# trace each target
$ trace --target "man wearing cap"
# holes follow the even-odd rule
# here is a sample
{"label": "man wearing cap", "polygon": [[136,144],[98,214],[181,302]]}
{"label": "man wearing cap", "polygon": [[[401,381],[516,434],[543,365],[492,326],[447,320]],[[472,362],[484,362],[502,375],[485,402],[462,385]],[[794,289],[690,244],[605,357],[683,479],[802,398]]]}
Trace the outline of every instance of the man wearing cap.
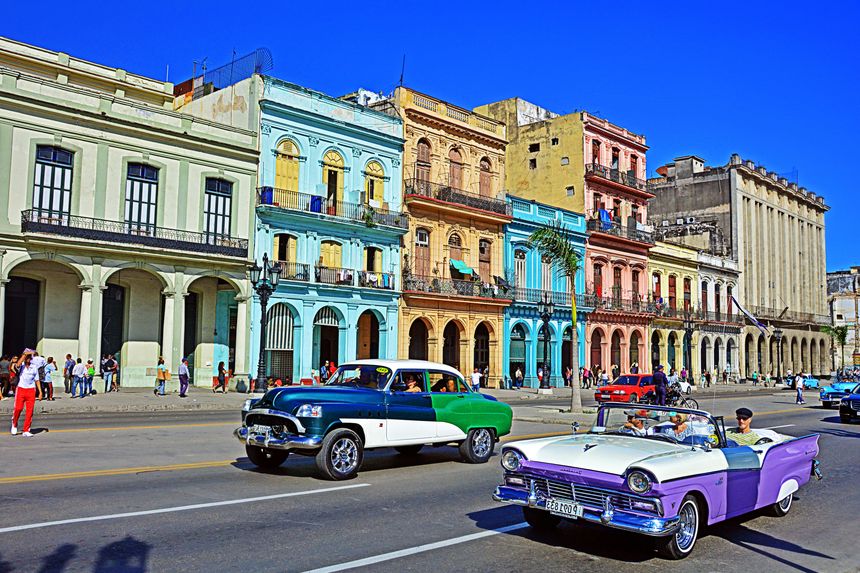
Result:
{"label": "man wearing cap", "polygon": [[736,410],[737,428],[733,428],[727,431],[727,438],[735,442],[740,446],[749,446],[754,445],[763,437],[751,430],[751,420],[753,413],[749,408],[743,407]]}
{"label": "man wearing cap", "polygon": [[666,399],[669,386],[668,379],[663,371],[663,365],[659,364],[653,376],[653,382],[655,386],[656,404],[662,406],[666,406]]}
{"label": "man wearing cap", "polygon": [[629,410],[624,412],[628,419],[624,426],[619,431],[622,433],[635,436],[646,436],[646,430],[644,421],[647,417],[647,412],[643,410]]}

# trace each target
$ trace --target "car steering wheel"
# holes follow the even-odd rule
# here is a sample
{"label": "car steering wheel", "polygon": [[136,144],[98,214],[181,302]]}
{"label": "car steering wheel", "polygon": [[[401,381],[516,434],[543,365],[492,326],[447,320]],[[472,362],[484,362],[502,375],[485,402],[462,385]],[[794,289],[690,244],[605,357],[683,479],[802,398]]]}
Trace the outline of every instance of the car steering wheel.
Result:
{"label": "car steering wheel", "polygon": [[769,443],[773,443],[772,439],[768,437],[762,437],[753,445],[763,445]]}

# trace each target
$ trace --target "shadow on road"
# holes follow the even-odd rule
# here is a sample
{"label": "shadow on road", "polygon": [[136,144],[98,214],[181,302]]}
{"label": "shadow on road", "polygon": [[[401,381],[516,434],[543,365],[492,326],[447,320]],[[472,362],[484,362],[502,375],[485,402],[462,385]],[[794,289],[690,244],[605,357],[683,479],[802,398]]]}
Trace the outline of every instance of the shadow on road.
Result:
{"label": "shadow on road", "polygon": [[[94,573],[146,573],[148,569],[148,559],[152,546],[127,534],[126,537],[103,546],[99,550],[92,571]],[[42,558],[38,573],[63,573],[69,567],[73,565],[73,561],[78,557],[78,545],[68,543],[59,546],[51,553]],[[12,573],[15,569],[0,556],[0,573]]]}

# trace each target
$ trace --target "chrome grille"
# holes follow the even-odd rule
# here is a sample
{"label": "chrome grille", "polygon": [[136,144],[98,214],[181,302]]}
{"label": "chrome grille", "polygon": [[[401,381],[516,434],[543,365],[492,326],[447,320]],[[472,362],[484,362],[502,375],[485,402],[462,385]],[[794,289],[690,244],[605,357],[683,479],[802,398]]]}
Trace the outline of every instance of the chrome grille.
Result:
{"label": "chrome grille", "polygon": [[594,509],[603,510],[605,499],[609,497],[613,506],[619,509],[632,510],[635,497],[621,492],[609,491],[594,487],[568,483],[560,480],[556,480],[528,474],[518,473],[509,474],[510,476],[523,478],[528,487],[529,482],[534,481],[535,490],[540,496],[573,501]]}
{"label": "chrome grille", "polygon": [[851,402],[850,400],[850,405],[851,409],[856,411],[860,410],[860,400],[852,400]]}

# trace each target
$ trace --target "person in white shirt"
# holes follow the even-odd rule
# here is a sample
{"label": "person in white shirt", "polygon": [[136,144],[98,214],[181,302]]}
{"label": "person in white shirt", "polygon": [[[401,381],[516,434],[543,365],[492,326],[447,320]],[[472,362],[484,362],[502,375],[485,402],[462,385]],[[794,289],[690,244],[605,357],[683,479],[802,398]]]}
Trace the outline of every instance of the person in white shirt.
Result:
{"label": "person in white shirt", "polygon": [[87,367],[82,362],[82,360],[79,356],[72,371],[73,382],[73,386],[71,398],[75,398],[77,389],[80,385],[80,398],[83,398],[85,394],[85,389],[87,377]]}
{"label": "person in white shirt", "polygon": [[18,383],[15,394],[15,401],[11,426],[11,435],[18,434],[17,426],[22,410],[26,410],[22,436],[29,437],[33,435],[30,431],[36,399],[41,399],[42,395],[39,379],[38,367],[33,362],[33,351],[25,351],[18,362]]}
{"label": "person in white shirt", "polygon": [[804,382],[802,373],[798,373],[795,379],[796,390],[797,394],[796,399],[796,404],[801,405],[806,403],[803,398]]}
{"label": "person in white shirt", "polygon": [[478,392],[480,390],[480,386],[482,375],[477,367],[470,376],[471,380],[472,388],[474,392]]}

